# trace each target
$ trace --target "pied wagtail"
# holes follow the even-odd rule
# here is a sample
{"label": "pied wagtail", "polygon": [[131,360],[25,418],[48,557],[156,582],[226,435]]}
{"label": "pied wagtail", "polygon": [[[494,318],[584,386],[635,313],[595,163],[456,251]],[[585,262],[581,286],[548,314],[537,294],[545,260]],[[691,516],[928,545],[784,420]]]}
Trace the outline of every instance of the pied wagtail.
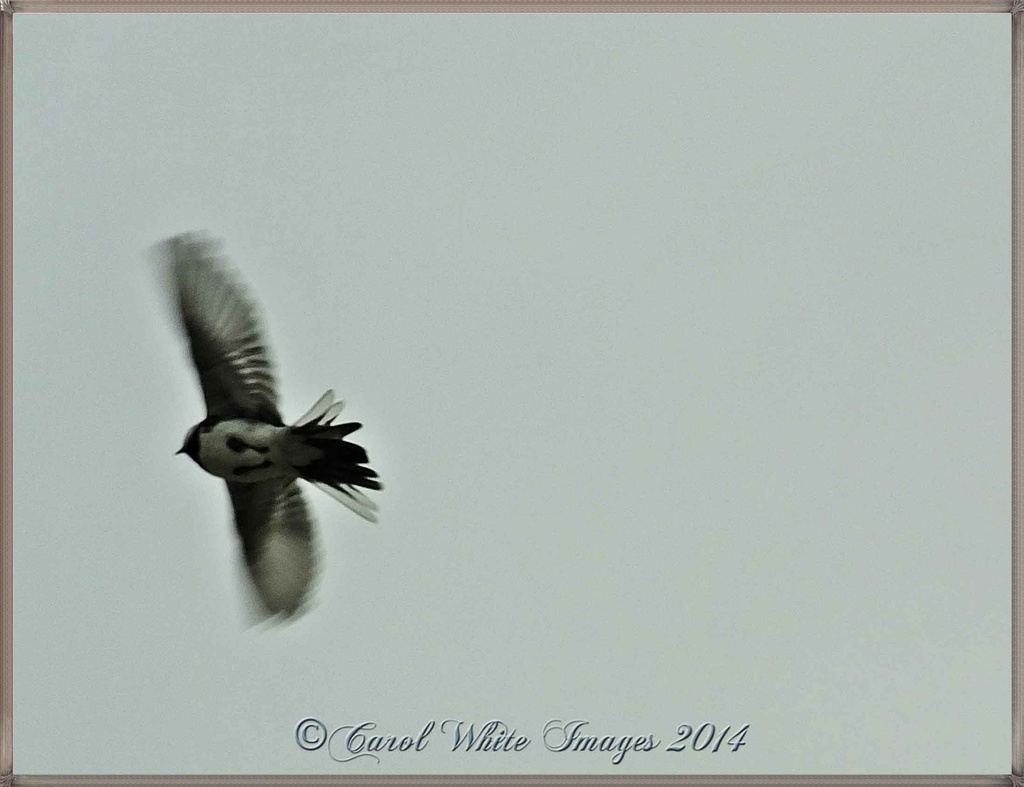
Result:
{"label": "pied wagtail", "polygon": [[377,505],[357,488],[382,489],[376,472],[369,468],[366,450],[346,438],[362,426],[358,423],[333,424],[343,407],[330,389],[295,423],[286,426],[279,411],[273,370],[255,306],[219,255],[218,244],[201,234],[184,234],[165,240],[157,248],[170,279],[171,289],[205,399],[208,416],[190,429],[179,452],[188,455],[205,471],[226,481],[246,566],[266,614],[290,616],[305,607],[319,567],[313,521],[297,482],[300,478],[316,486],[368,521],[376,522]]}

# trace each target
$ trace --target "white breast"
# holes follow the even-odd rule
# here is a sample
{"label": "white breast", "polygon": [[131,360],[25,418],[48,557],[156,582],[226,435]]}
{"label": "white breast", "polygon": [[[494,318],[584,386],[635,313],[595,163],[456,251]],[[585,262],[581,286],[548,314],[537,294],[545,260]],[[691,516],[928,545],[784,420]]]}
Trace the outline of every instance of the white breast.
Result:
{"label": "white breast", "polygon": [[286,428],[246,419],[232,419],[217,423],[210,429],[199,436],[199,456],[202,466],[210,473],[226,479],[246,483],[261,481],[295,474],[282,455],[282,437],[286,432]]}

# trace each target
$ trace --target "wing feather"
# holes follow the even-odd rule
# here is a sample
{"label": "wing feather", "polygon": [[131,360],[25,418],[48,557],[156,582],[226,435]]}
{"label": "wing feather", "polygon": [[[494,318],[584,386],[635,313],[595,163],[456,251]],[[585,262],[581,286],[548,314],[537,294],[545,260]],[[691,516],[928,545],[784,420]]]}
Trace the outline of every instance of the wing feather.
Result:
{"label": "wing feather", "polygon": [[260,321],[255,305],[237,279],[227,268],[214,241],[198,233],[173,237],[161,245],[168,262],[178,311],[199,377],[209,415],[243,415],[282,425],[278,404],[275,377],[269,352],[261,331]]}
{"label": "wing feather", "polygon": [[244,559],[252,582],[269,615],[282,613],[288,617],[302,609],[309,600],[319,569],[319,557],[313,522],[297,482],[270,481],[256,484],[227,483],[234,511],[237,531],[241,540]]}

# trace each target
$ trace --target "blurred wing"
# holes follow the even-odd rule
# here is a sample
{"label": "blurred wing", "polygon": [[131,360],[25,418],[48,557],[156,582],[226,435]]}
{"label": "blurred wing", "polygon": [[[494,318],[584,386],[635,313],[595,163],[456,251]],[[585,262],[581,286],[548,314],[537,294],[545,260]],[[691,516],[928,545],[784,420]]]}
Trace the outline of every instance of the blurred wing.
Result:
{"label": "blurred wing", "polygon": [[241,539],[246,566],[258,594],[269,614],[283,613],[290,616],[305,605],[318,572],[318,559],[311,518],[296,482],[271,481],[253,484],[228,483],[238,533]]}
{"label": "blurred wing", "polygon": [[274,374],[256,310],[241,285],[225,267],[214,242],[200,235],[179,235],[163,243],[163,249],[170,262],[170,272],[180,318],[189,341],[192,357],[198,373],[209,415],[245,415],[281,425]]}

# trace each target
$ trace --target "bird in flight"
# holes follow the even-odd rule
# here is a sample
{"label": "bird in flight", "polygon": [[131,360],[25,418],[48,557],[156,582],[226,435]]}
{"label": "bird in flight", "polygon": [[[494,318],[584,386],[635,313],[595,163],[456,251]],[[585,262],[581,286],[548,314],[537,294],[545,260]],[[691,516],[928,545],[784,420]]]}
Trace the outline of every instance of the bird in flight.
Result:
{"label": "bird in flight", "polygon": [[313,521],[297,482],[300,478],[319,488],[368,521],[376,522],[377,505],[359,489],[382,489],[364,448],[346,439],[362,425],[356,422],[334,424],[344,405],[329,389],[295,422],[286,426],[279,410],[274,371],[254,303],[219,254],[219,245],[202,234],[186,234],[167,239],[157,247],[169,277],[172,294],[204,395],[207,417],[189,429],[180,450],[207,472],[226,481],[246,567],[266,615],[292,616],[306,605],[318,568]]}

